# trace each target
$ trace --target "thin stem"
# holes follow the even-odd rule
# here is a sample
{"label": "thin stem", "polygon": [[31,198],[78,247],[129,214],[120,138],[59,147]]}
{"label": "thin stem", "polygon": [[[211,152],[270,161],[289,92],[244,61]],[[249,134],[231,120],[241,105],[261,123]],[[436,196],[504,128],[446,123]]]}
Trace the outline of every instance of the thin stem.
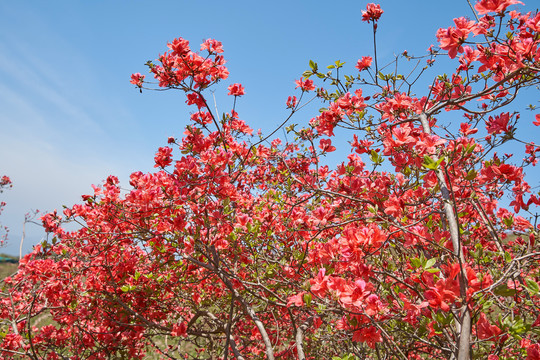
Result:
{"label": "thin stem", "polygon": [[24,223],[23,221],[22,235],[20,243],[19,256],[19,261],[23,260],[22,259],[22,253],[23,245],[25,237],[25,226],[27,221],[26,217]]}
{"label": "thin stem", "polygon": [[378,72],[379,74],[378,67],[377,55],[376,38],[376,34],[377,26],[376,22],[373,22],[373,36],[374,52],[375,70],[375,82],[378,86]]}
{"label": "thin stem", "polygon": [[232,339],[231,330],[232,322],[234,314],[234,300],[235,302],[234,296],[231,296],[231,303],[229,315],[229,318],[226,329],[226,342],[225,347],[224,360],[228,359],[229,348],[230,342]]}
{"label": "thin stem", "polygon": [[478,15],[477,14],[470,0],[467,0],[468,3],[477,21],[479,21]]}

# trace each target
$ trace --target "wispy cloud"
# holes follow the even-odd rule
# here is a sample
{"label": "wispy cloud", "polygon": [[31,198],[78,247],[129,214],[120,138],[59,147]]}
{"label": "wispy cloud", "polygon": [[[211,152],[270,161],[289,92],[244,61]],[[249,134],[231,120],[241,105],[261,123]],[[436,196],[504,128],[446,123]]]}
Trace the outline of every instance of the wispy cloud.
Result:
{"label": "wispy cloud", "polygon": [[[117,174],[125,180],[130,172],[129,163],[117,156],[114,147],[120,146],[106,130],[115,115],[129,118],[129,113],[118,103],[92,92],[92,78],[99,76],[99,69],[79,54],[77,47],[64,41],[61,35],[44,28],[40,37],[45,38],[58,48],[58,64],[43,59],[44,53],[35,50],[25,39],[17,38],[17,32],[0,35],[0,126],[0,175],[10,175],[15,186],[1,195],[7,205],[0,218],[0,222],[10,228],[10,242],[6,248],[0,250],[17,255],[24,214],[33,209],[51,211],[80,201],[80,194],[92,193],[91,184],[98,184],[111,173]],[[34,244],[39,243],[43,234],[41,228],[29,226],[24,251],[28,252]]]}

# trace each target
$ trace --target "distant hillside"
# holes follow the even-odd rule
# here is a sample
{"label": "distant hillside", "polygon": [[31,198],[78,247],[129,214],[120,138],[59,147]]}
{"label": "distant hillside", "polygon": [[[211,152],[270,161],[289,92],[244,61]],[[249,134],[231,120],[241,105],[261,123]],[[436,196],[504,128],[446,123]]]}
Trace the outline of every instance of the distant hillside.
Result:
{"label": "distant hillside", "polygon": [[0,280],[4,279],[6,277],[11,275],[16,272],[18,265],[18,257],[10,256],[12,255],[2,254],[0,252]]}

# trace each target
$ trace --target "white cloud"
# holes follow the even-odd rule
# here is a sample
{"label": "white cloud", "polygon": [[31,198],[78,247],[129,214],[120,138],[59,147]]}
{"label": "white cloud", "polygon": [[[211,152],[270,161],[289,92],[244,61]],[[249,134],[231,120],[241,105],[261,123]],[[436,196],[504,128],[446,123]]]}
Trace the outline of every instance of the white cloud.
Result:
{"label": "white cloud", "polygon": [[[9,175],[13,182],[13,188],[0,195],[0,199],[8,204],[0,217],[0,224],[10,227],[10,243],[0,251],[17,254],[25,214],[35,208],[43,211],[62,210],[62,205],[70,206],[80,201],[80,195],[92,192],[91,184],[98,184],[110,174],[116,174],[122,181],[128,178],[130,163],[121,158],[120,152],[114,150],[122,145],[104,130],[116,114],[122,114],[124,122],[130,115],[121,105],[98,94],[94,97],[86,96],[93,89],[80,89],[88,84],[78,86],[77,79],[67,79],[60,66],[41,60],[41,54],[31,51],[15,39],[8,40],[0,38],[0,75],[3,80],[0,84],[0,175]],[[24,252],[30,251],[31,247],[40,242],[44,232],[38,227],[29,225],[26,230]],[[97,70],[93,73],[87,69],[93,68],[80,61],[80,81],[97,75]],[[62,54],[69,52],[74,59],[81,59],[65,43]],[[53,41],[56,37],[52,34],[48,34]],[[76,78],[79,73],[70,73]]]}

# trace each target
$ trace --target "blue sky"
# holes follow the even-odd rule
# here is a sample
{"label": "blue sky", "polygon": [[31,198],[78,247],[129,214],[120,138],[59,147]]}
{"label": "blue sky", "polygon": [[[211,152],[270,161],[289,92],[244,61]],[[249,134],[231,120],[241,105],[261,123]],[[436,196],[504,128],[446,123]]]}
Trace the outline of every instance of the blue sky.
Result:
{"label": "blue sky", "polygon": [[[80,195],[92,192],[91,184],[98,184],[110,174],[117,175],[125,186],[131,171],[152,171],[154,153],[158,147],[164,145],[168,136],[180,137],[190,115],[182,94],[173,92],[139,92],[129,83],[130,73],[147,71],[143,64],[166,50],[166,43],[179,36],[189,39],[195,49],[204,38],[215,38],[223,42],[231,77],[214,89],[220,111],[230,111],[232,99],[224,96],[228,84],[239,82],[245,86],[246,94],[236,106],[240,116],[256,129],[270,130],[284,119],[286,97],[294,93],[294,83],[308,67],[310,58],[326,66],[339,59],[348,63],[349,70],[361,56],[372,55],[371,26],[361,22],[361,11],[369,1],[185,1],[93,1],[71,0],[41,1],[0,1],[0,173],[11,177],[14,187],[0,196],[7,204],[0,221],[10,228],[10,242],[0,251],[18,255],[24,214],[33,209],[52,210],[79,202]],[[473,15],[466,0],[443,1],[423,0],[387,0],[379,2],[385,12],[379,24],[378,49],[382,62],[405,50],[412,54],[422,54],[434,41],[437,28],[451,26],[453,17]],[[27,226],[24,253],[40,241],[44,234],[37,226]],[[300,113],[295,122],[308,121],[314,113]]]}

